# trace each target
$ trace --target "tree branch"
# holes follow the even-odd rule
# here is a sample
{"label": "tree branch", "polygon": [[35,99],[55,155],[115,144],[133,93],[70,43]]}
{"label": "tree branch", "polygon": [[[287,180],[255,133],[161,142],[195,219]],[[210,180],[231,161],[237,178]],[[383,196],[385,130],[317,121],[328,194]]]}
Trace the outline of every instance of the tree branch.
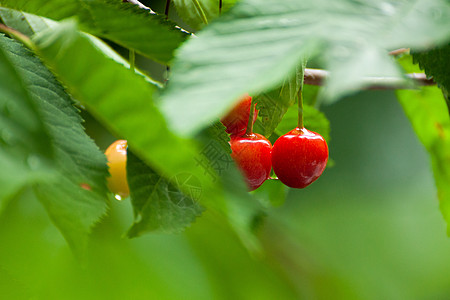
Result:
{"label": "tree branch", "polygon": [[[416,84],[411,85],[409,81],[402,78],[373,77],[365,78],[366,85],[365,89],[374,90],[397,89],[412,89],[415,85],[424,86],[431,86],[436,84],[433,79],[427,78],[424,73],[410,73],[405,75]],[[329,75],[329,71],[318,69],[310,69],[306,68],[304,74],[304,84],[313,85],[322,85]],[[152,9],[144,5],[137,0],[121,0],[124,2],[128,2],[148,11],[153,14],[157,14]],[[398,55],[406,53],[410,51],[410,48],[402,48],[389,52],[390,55]],[[195,34],[189,32],[178,26],[175,27],[190,34],[195,38]]]}
{"label": "tree branch", "polygon": [[19,41],[25,45],[27,47],[32,50],[35,50],[35,46],[34,45],[31,41],[29,37],[14,29],[3,24],[0,24],[0,32],[2,32]]}
{"label": "tree branch", "polygon": [[[366,85],[365,89],[373,89],[377,90],[392,89],[411,89],[415,87],[406,79],[401,78],[385,77],[367,77],[365,79]],[[304,75],[304,83],[310,85],[323,85],[325,80],[329,77],[329,72],[325,70],[317,69],[310,69],[306,68]],[[422,86],[426,86],[435,85],[435,82],[431,79],[427,78],[424,73],[410,73],[405,76],[410,79],[417,85]]]}
{"label": "tree branch", "polygon": [[410,49],[408,48],[399,48],[401,49],[397,49],[389,52],[389,55],[391,55],[395,56],[407,53],[409,53]]}

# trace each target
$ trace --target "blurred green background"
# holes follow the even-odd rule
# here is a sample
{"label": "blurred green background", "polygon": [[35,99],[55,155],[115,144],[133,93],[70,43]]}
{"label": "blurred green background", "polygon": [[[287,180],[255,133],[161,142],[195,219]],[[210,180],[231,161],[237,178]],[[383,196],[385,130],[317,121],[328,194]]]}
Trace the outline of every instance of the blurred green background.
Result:
{"label": "blurred green background", "polygon": [[[122,237],[133,219],[130,201],[113,201],[109,214],[94,230],[85,263],[76,261],[62,236],[49,219],[41,205],[27,192],[11,203],[0,217],[0,299],[450,299],[450,243],[441,214],[426,153],[414,134],[393,92],[371,91],[358,94],[322,108],[331,123],[330,155],[336,166],[327,169],[319,180],[304,190],[290,190],[285,205],[271,210],[258,234],[264,248],[264,255],[255,257],[246,250],[230,227],[208,212],[181,235],[152,234],[130,240]],[[89,116],[85,116],[87,130],[96,140],[103,151],[114,138],[105,134]]]}

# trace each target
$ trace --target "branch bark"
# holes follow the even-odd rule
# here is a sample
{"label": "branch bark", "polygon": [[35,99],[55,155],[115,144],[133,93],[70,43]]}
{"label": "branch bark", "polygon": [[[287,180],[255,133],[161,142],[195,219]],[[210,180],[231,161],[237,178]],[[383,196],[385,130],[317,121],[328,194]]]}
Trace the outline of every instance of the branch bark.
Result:
{"label": "branch bark", "polygon": [[401,49],[397,49],[389,52],[389,55],[397,56],[398,55],[409,53],[410,49],[408,48],[399,48]]}
{"label": "branch bark", "polygon": [[[386,89],[411,89],[415,87],[408,80],[403,78],[375,77],[369,77],[365,79],[367,85],[365,89],[385,90]],[[310,69],[306,68],[304,75],[304,83],[310,85],[323,85],[325,81],[329,75],[329,71],[318,69]],[[412,80],[416,85],[422,86],[426,86],[435,85],[435,82],[431,79],[427,78],[424,73],[410,73],[405,75],[407,78]]]}
{"label": "branch bark", "polygon": [[31,41],[29,37],[14,29],[3,24],[0,24],[0,32],[2,32],[19,41],[25,45],[27,47],[32,50],[35,50],[34,44]]}

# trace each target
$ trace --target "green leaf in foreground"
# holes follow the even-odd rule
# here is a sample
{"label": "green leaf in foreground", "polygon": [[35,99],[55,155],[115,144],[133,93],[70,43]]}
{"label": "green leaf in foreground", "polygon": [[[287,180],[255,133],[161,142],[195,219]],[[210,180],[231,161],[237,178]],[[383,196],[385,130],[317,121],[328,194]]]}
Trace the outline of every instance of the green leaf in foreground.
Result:
{"label": "green leaf in foreground", "polygon": [[[135,237],[147,232],[157,231],[169,233],[176,233],[181,231],[192,223],[201,213],[203,209],[197,201],[201,198],[202,189],[201,182],[190,173],[184,173],[176,175],[170,181],[159,175],[128,150],[127,157],[127,176],[130,189],[130,194],[135,214],[135,221],[128,233],[128,237]],[[185,190],[190,190],[187,195],[179,190],[182,185]]]}
{"label": "green leaf in foreground", "polygon": [[[258,242],[252,231],[255,217],[261,215],[261,208],[258,202],[249,195],[238,170],[226,161],[222,168],[215,168],[214,162],[229,156],[226,150],[227,142],[216,136],[224,134],[223,126],[210,133],[196,137],[204,148],[200,148],[193,140],[181,139],[168,129],[166,122],[153,102],[153,94],[156,88],[145,81],[141,76],[137,76],[116,62],[103,55],[98,49],[94,47],[87,37],[78,32],[73,22],[63,22],[55,28],[41,33],[35,40],[41,56],[49,64],[69,90],[96,118],[120,137],[127,139],[130,149],[153,170],[167,179],[173,178],[180,174],[190,173],[201,182],[202,192],[199,202],[206,207],[226,216],[246,245],[254,251],[258,251]],[[206,148],[215,137],[219,139],[217,146],[220,150],[217,156]],[[178,186],[185,194],[189,194],[188,186]],[[145,206],[141,200],[137,199],[137,207]]]}
{"label": "green leaf in foreground", "polygon": [[0,46],[7,51],[7,56],[18,68],[26,87],[35,103],[37,104],[43,120],[52,140],[48,145],[52,147],[54,152],[54,162],[58,170],[58,178],[52,182],[39,184],[35,189],[39,199],[42,203],[53,221],[61,231],[76,254],[81,256],[86,246],[91,227],[106,213],[107,205],[107,193],[106,182],[107,170],[105,157],[95,144],[85,133],[82,124],[82,120],[77,111],[72,105],[72,100],[50,72],[38,58],[20,44],[6,39],[1,39]]}
{"label": "green leaf in foreground", "polygon": [[450,236],[450,132],[450,121],[447,108],[441,93],[437,87],[428,87],[418,91],[411,91],[401,90],[397,91],[398,98],[406,114],[410,121],[415,132],[429,154],[440,203],[440,209],[448,225],[448,233]]}
{"label": "green leaf in foreground", "polygon": [[[6,205],[7,201],[22,189],[36,183],[54,179],[52,175],[52,167],[51,160],[54,154],[46,128],[41,120],[41,116],[36,105],[32,100],[28,89],[24,83],[20,68],[8,55],[9,47],[15,43],[0,33],[0,150],[0,211]],[[16,59],[25,59],[20,57]]]}
{"label": "green leaf in foreground", "polygon": [[189,35],[179,29],[175,28],[175,24],[166,20],[161,16],[149,12],[129,3],[122,3],[122,1],[108,0],[30,0],[2,0],[0,5],[7,7],[50,18],[56,20],[60,20],[71,17],[77,17],[84,31],[110,40],[127,48],[134,49],[139,53],[162,63],[167,63],[172,59],[174,51]]}
{"label": "green leaf in foreground", "polygon": [[203,168],[197,164],[195,159],[199,154],[200,150],[194,141],[180,138],[168,129],[165,119],[154,104],[153,97],[156,88],[140,76],[131,72],[122,65],[105,56],[99,49],[93,46],[89,38],[77,31],[76,24],[70,21],[61,23],[57,27],[41,33],[35,39],[37,47],[42,58],[49,64],[69,90],[86,108],[93,115],[117,136],[128,140],[128,144],[135,154],[142,159],[153,169],[167,178],[171,178],[177,174],[187,172],[192,174],[201,181],[203,189],[203,196],[200,202],[204,205],[207,201],[211,206],[223,207],[223,197],[222,190],[218,183],[205,173]]}
{"label": "green leaf in foreground", "polygon": [[281,85],[286,75],[293,71],[303,57],[317,57],[331,73],[330,77],[322,94],[334,100],[369,84],[366,77],[400,77],[401,73],[387,51],[403,47],[414,47],[422,49],[431,45],[447,42],[450,37],[450,7],[445,0],[365,1],[344,0],[340,1],[319,0],[311,1],[285,0],[247,0],[238,3],[226,14],[199,32],[197,38],[188,40],[178,51],[173,65],[171,77],[162,104],[163,111],[174,128],[184,135],[193,135],[214,120],[222,115],[235,99],[246,92],[253,95],[276,88]]}

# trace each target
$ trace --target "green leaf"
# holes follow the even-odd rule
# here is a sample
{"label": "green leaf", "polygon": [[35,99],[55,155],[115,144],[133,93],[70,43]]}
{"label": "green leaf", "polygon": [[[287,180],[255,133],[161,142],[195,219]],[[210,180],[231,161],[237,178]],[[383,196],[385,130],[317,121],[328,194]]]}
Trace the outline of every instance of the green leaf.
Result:
{"label": "green leaf", "polygon": [[429,154],[438,196],[440,203],[440,209],[448,225],[447,231],[450,236],[450,132],[450,121],[448,111],[442,95],[437,87],[426,87],[419,91],[414,91],[398,90],[397,95],[404,110],[411,123],[414,130],[420,140],[425,147]]}
{"label": "green leaf", "polygon": [[[46,128],[41,120],[41,116],[36,105],[31,98],[29,91],[23,82],[23,76],[20,72],[20,65],[10,58],[8,52],[13,42],[0,33],[0,151],[0,212],[11,198],[22,189],[35,183],[54,180],[53,167],[51,161],[54,155]],[[25,58],[19,57],[15,60],[21,60]]]}
{"label": "green leaf", "polygon": [[298,92],[303,81],[303,73],[301,68],[297,68],[295,74],[288,77],[280,87],[268,92],[262,94],[257,97],[259,116],[261,117],[264,130],[263,134],[267,137],[271,135],[282,119],[288,108],[298,101]]}
{"label": "green leaf", "polygon": [[414,63],[418,63],[421,69],[425,70],[426,74],[433,77],[433,79],[438,85],[442,90],[448,106],[450,112],[450,99],[449,95],[450,87],[450,44],[430,50],[425,52],[421,52],[413,53],[413,59]]}
{"label": "green leaf", "polygon": [[221,116],[236,98],[245,93],[256,94],[273,89],[281,85],[284,79],[300,62],[303,57],[317,57],[332,73],[322,94],[335,99],[369,84],[365,77],[372,76],[400,76],[400,71],[388,54],[388,50],[404,47],[416,47],[422,49],[431,45],[446,42],[450,37],[450,7],[445,0],[365,1],[331,1],[325,0],[307,1],[243,0],[222,17],[197,34],[197,38],[188,40],[179,50],[172,69],[172,75],[162,102],[163,111],[176,130],[185,135],[192,135],[213,120]]}
{"label": "green leaf", "polygon": [[7,7],[50,18],[55,20],[59,20],[70,17],[77,17],[84,31],[110,40],[127,48],[134,49],[141,54],[162,63],[167,63],[173,58],[173,52],[189,35],[176,27],[174,23],[166,20],[162,17],[140,8],[129,3],[121,3],[121,1],[107,0],[35,0],[31,1],[25,0],[3,0],[1,5]]}
{"label": "green leaf", "polygon": [[81,256],[86,246],[88,235],[92,226],[106,213],[106,204],[107,196],[106,179],[107,173],[106,158],[90,138],[85,134],[81,118],[72,104],[72,100],[50,72],[30,51],[18,43],[2,39],[0,45],[5,50],[8,57],[17,67],[27,89],[33,100],[37,105],[45,125],[53,141],[47,141],[47,147],[52,147],[54,152],[54,162],[58,170],[58,177],[53,182],[39,184],[35,189],[39,199],[42,203],[53,221],[57,225],[76,254]]}
{"label": "green leaf", "polygon": [[[227,152],[223,153],[228,146],[227,141],[220,138],[214,148],[222,149],[214,159],[208,155],[217,155],[205,148],[200,148],[191,140],[181,139],[169,130],[165,121],[155,105],[152,98],[155,88],[119,64],[107,58],[93,46],[85,36],[76,31],[74,23],[62,22],[57,28],[43,32],[35,40],[40,54],[58,75],[73,95],[99,120],[119,136],[128,140],[129,148],[153,170],[166,179],[171,179],[180,174],[188,173],[199,179],[202,189],[202,194],[199,202],[206,207],[226,216],[234,226],[245,243],[253,249],[258,249],[257,239],[251,231],[254,218],[261,212],[258,202],[247,193],[245,184],[236,168],[231,167],[231,162]],[[223,126],[218,128],[206,138],[196,137],[206,147],[216,133],[223,137],[225,133]],[[130,235],[141,233],[150,222],[134,229]],[[139,197],[134,204],[137,208],[145,206]],[[226,158],[223,167],[217,168],[215,163]],[[179,186],[185,194],[189,194],[189,186]],[[132,179],[134,174],[129,174]]]}
{"label": "green leaf", "polygon": [[[319,133],[328,143],[330,138],[330,125],[329,121],[324,114],[313,107],[308,105],[304,105],[303,109],[304,127],[310,130]],[[292,106],[287,112],[275,131],[280,136],[285,134],[293,129],[297,127],[298,119],[298,111],[296,106]]]}
{"label": "green leaf", "polygon": [[76,30],[76,24],[70,21],[62,23],[56,28],[41,33],[36,39],[36,45],[44,61],[50,65],[74,97],[81,102],[92,115],[109,129],[119,138],[127,139],[130,147],[136,155],[142,159],[153,169],[166,178],[170,178],[180,173],[190,172],[202,182],[203,191],[202,204],[207,204],[220,210],[223,205],[223,193],[219,183],[213,180],[195,160],[200,151],[195,141],[180,138],[168,129],[166,122],[162,115],[153,102],[153,95],[157,88],[147,82],[140,76],[131,72],[122,65],[108,58],[92,44],[88,38]]}
{"label": "green leaf", "polygon": [[[37,33],[58,26],[58,22],[53,21],[49,19],[31,14],[26,13],[12,9],[0,8],[0,17],[6,25],[30,37]],[[96,47],[106,55],[127,68],[131,68],[129,62],[110,48],[107,44],[100,39],[87,33],[86,35],[95,47]],[[144,77],[148,82],[154,84],[156,87],[161,88],[162,84],[149,77],[148,75],[144,74],[138,70],[135,71],[137,73]]]}
{"label": "green leaf", "polygon": [[[213,20],[219,16],[219,0],[173,0],[173,3],[176,9],[178,14],[183,20],[187,24],[193,28],[198,30],[206,25]],[[238,0],[224,0],[222,4],[222,13],[223,13],[230,9]]]}
{"label": "green leaf", "polygon": [[[130,188],[130,193],[135,215],[135,221],[128,233],[128,237],[135,237],[147,232],[159,231],[169,233],[176,233],[180,232],[195,221],[196,217],[200,216],[203,210],[198,201],[201,196],[202,190],[201,182],[190,173],[184,173],[178,174],[174,177],[170,181],[161,176],[149,167],[137,157],[129,151],[127,153],[127,167],[128,181]],[[187,196],[180,190],[180,186],[191,192]]]}

